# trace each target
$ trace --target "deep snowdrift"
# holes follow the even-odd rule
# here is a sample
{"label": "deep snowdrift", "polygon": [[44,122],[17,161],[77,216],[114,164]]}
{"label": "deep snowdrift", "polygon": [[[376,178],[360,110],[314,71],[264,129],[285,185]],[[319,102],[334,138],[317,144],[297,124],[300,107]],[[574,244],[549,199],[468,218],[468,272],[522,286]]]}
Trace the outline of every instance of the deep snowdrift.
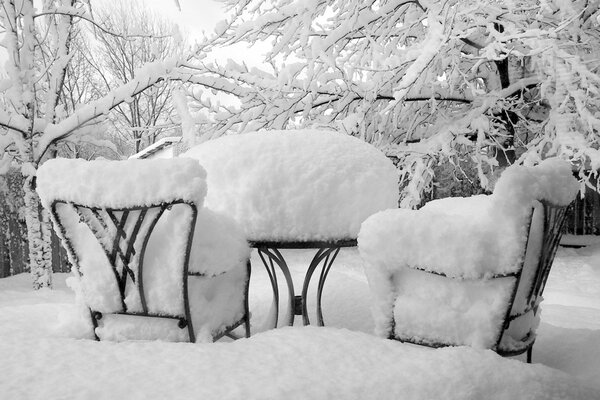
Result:
{"label": "deep snowdrift", "polygon": [[[8,399],[185,399],[195,398],[212,399],[362,399],[600,399],[600,248],[592,249],[561,249],[547,286],[544,312],[533,356],[534,364],[529,366],[520,360],[503,359],[491,352],[462,348],[433,350],[381,339],[371,335],[373,325],[368,307],[368,288],[356,250],[346,250],[341,253],[329,276],[324,293],[325,322],[330,328],[288,328],[266,332],[233,343],[199,344],[151,342],[99,343],[85,338],[86,326],[73,324],[73,295],[64,285],[64,275],[57,275],[57,290],[30,291],[30,277],[23,275],[0,280],[0,397]],[[258,259],[253,259],[250,306],[255,320],[253,328],[259,330],[261,321],[268,312],[271,292],[267,277]],[[299,280],[305,271],[308,253],[299,251],[287,254],[295,281]]]}

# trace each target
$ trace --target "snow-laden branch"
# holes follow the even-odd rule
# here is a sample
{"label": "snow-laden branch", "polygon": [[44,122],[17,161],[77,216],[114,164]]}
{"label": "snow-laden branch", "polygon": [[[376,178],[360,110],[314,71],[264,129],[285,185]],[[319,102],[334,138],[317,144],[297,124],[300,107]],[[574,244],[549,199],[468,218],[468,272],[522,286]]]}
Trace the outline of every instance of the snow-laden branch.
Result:
{"label": "snow-laden branch", "polygon": [[[71,134],[79,127],[103,115],[107,115],[112,109],[125,102],[130,102],[134,97],[150,87],[176,74],[176,70],[179,63],[179,59],[172,59],[161,62],[150,63],[136,72],[136,76],[133,80],[110,92],[102,98],[85,105],[78,109],[71,115],[65,119],[55,124],[51,124],[47,125],[37,145],[36,160],[39,160],[46,152],[51,144],[67,137]],[[184,79],[190,76],[188,74],[178,74],[179,79]]]}
{"label": "snow-laden branch", "polygon": [[27,134],[29,128],[29,124],[28,120],[24,117],[18,114],[14,113],[10,113],[5,110],[0,108],[0,126],[9,130],[13,130],[18,132],[23,135]]}
{"label": "snow-laden branch", "polygon": [[[68,16],[58,19],[49,29],[51,30],[50,35],[56,45],[56,50],[54,56],[54,60],[52,60],[49,69],[49,86],[46,97],[45,108],[45,118],[48,123],[54,123],[56,115],[56,108],[59,102],[60,92],[61,94],[69,61],[72,55],[69,54],[73,24],[72,16]],[[75,0],[70,0],[72,5]]]}

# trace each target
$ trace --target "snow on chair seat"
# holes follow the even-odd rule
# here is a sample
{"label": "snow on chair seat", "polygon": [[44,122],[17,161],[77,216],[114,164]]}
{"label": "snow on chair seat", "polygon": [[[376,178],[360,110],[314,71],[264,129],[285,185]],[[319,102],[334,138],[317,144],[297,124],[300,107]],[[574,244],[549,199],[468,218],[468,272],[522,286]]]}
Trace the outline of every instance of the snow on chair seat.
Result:
{"label": "snow on chair seat", "polygon": [[539,304],[560,238],[566,208],[575,197],[579,187],[568,163],[555,159],[548,159],[534,167],[513,166],[504,171],[492,194],[461,198],[451,198],[432,201],[419,210],[392,209],[375,214],[362,224],[358,240],[359,251],[364,261],[371,291],[375,300],[373,311],[377,334],[390,338],[437,347],[449,345],[468,345],[479,348],[490,348],[505,356],[528,352],[529,361],[539,319]]}
{"label": "snow on chair seat", "polygon": [[196,161],[189,159],[108,161],[92,161],[57,159],[46,162],[38,171],[37,189],[43,204],[50,212],[54,225],[79,279],[78,294],[89,308],[96,338],[109,340],[156,339],[175,341],[214,341],[244,323],[247,337],[250,333],[247,296],[249,273],[249,250],[245,237],[233,220],[204,208],[203,202],[206,191],[205,172]]}

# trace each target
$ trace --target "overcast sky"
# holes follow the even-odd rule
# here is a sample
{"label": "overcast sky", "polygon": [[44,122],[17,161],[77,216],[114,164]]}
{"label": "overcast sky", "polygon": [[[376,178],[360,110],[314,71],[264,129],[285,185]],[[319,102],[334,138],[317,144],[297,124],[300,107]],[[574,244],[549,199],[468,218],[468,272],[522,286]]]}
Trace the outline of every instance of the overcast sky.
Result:
{"label": "overcast sky", "polygon": [[[203,30],[210,34],[213,30],[217,22],[225,18],[225,14],[221,3],[211,0],[146,0],[147,4],[156,10],[167,18],[171,19],[179,25],[182,31],[187,30],[193,38],[201,36]],[[177,2],[182,7],[180,12],[177,6]]]}
{"label": "overcast sky", "polygon": [[[221,2],[213,0],[145,0],[146,4],[148,5],[165,17],[170,19],[179,25],[182,33],[187,32],[190,36],[191,41],[202,36],[203,30],[209,35],[213,33],[215,25],[220,21],[226,18],[226,13]],[[251,66],[260,66],[265,67],[262,62],[265,54],[269,47],[265,45],[256,45],[250,48],[245,44],[241,44],[232,49],[225,49],[214,51],[212,58],[222,61],[232,58],[239,62],[243,62]],[[178,10],[177,4],[181,6],[181,11]]]}
{"label": "overcast sky", "polygon": [[[171,20],[179,25],[182,34],[188,33],[192,43],[195,38],[201,38],[203,30],[208,34],[212,33],[217,22],[225,19],[226,15],[223,5],[219,2],[214,0],[140,0],[156,11],[161,15]],[[224,62],[227,58],[231,57],[239,61],[243,61],[250,65],[257,66],[262,64],[263,55],[266,51],[266,46],[260,49],[256,47],[250,50],[244,45],[236,47],[235,51],[228,50],[218,51],[214,57]],[[4,75],[4,64],[7,58],[4,49],[0,48],[0,76]],[[111,4],[111,0],[93,0],[92,5],[100,3]],[[34,0],[36,8],[41,9],[41,0]],[[181,6],[181,12],[178,8],[177,4]]]}

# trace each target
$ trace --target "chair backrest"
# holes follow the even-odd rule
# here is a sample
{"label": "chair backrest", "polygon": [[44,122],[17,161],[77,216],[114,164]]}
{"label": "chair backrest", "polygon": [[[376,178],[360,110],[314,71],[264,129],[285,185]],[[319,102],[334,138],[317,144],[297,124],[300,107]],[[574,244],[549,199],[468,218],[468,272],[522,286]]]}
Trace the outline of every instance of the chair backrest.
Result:
{"label": "chair backrest", "polygon": [[556,206],[546,201],[542,201],[543,209],[543,218],[542,241],[535,276],[531,284],[529,294],[527,297],[527,305],[532,308],[536,306],[538,298],[542,295],[546,282],[562,236],[562,227],[565,221],[566,213],[568,206]]}
{"label": "chair backrest", "polygon": [[388,210],[371,216],[363,223],[358,240],[360,253],[365,261],[365,267],[375,302],[374,317],[377,334],[395,339],[429,346],[470,345],[479,348],[491,348],[504,355],[519,354],[532,348],[539,319],[538,307],[560,239],[566,210],[580,188],[568,163],[555,159],[548,159],[534,167],[513,166],[507,169],[496,183],[493,194],[432,201],[419,210]]}
{"label": "chair backrest", "polygon": [[[534,208],[531,217],[524,256],[522,260],[522,267],[517,275],[518,282],[513,293],[511,303],[505,319],[503,329],[498,339],[497,348],[501,343],[503,335],[507,333],[512,322],[529,314],[531,319],[537,314],[538,308],[562,235],[562,227],[564,223],[568,206],[561,206],[555,205],[545,200],[541,200]],[[527,329],[531,328],[531,324],[522,324]],[[525,335],[530,332],[520,332]]]}
{"label": "chair backrest", "polygon": [[101,207],[75,203],[57,199],[51,205],[50,211],[58,232],[81,279],[81,287],[85,302],[89,306],[94,328],[98,328],[98,322],[106,314],[122,314],[136,316],[176,319],[180,328],[187,328],[190,341],[195,341],[187,292],[187,278],[191,247],[197,215],[197,206],[192,202],[179,200],[143,206],[122,208]]}

